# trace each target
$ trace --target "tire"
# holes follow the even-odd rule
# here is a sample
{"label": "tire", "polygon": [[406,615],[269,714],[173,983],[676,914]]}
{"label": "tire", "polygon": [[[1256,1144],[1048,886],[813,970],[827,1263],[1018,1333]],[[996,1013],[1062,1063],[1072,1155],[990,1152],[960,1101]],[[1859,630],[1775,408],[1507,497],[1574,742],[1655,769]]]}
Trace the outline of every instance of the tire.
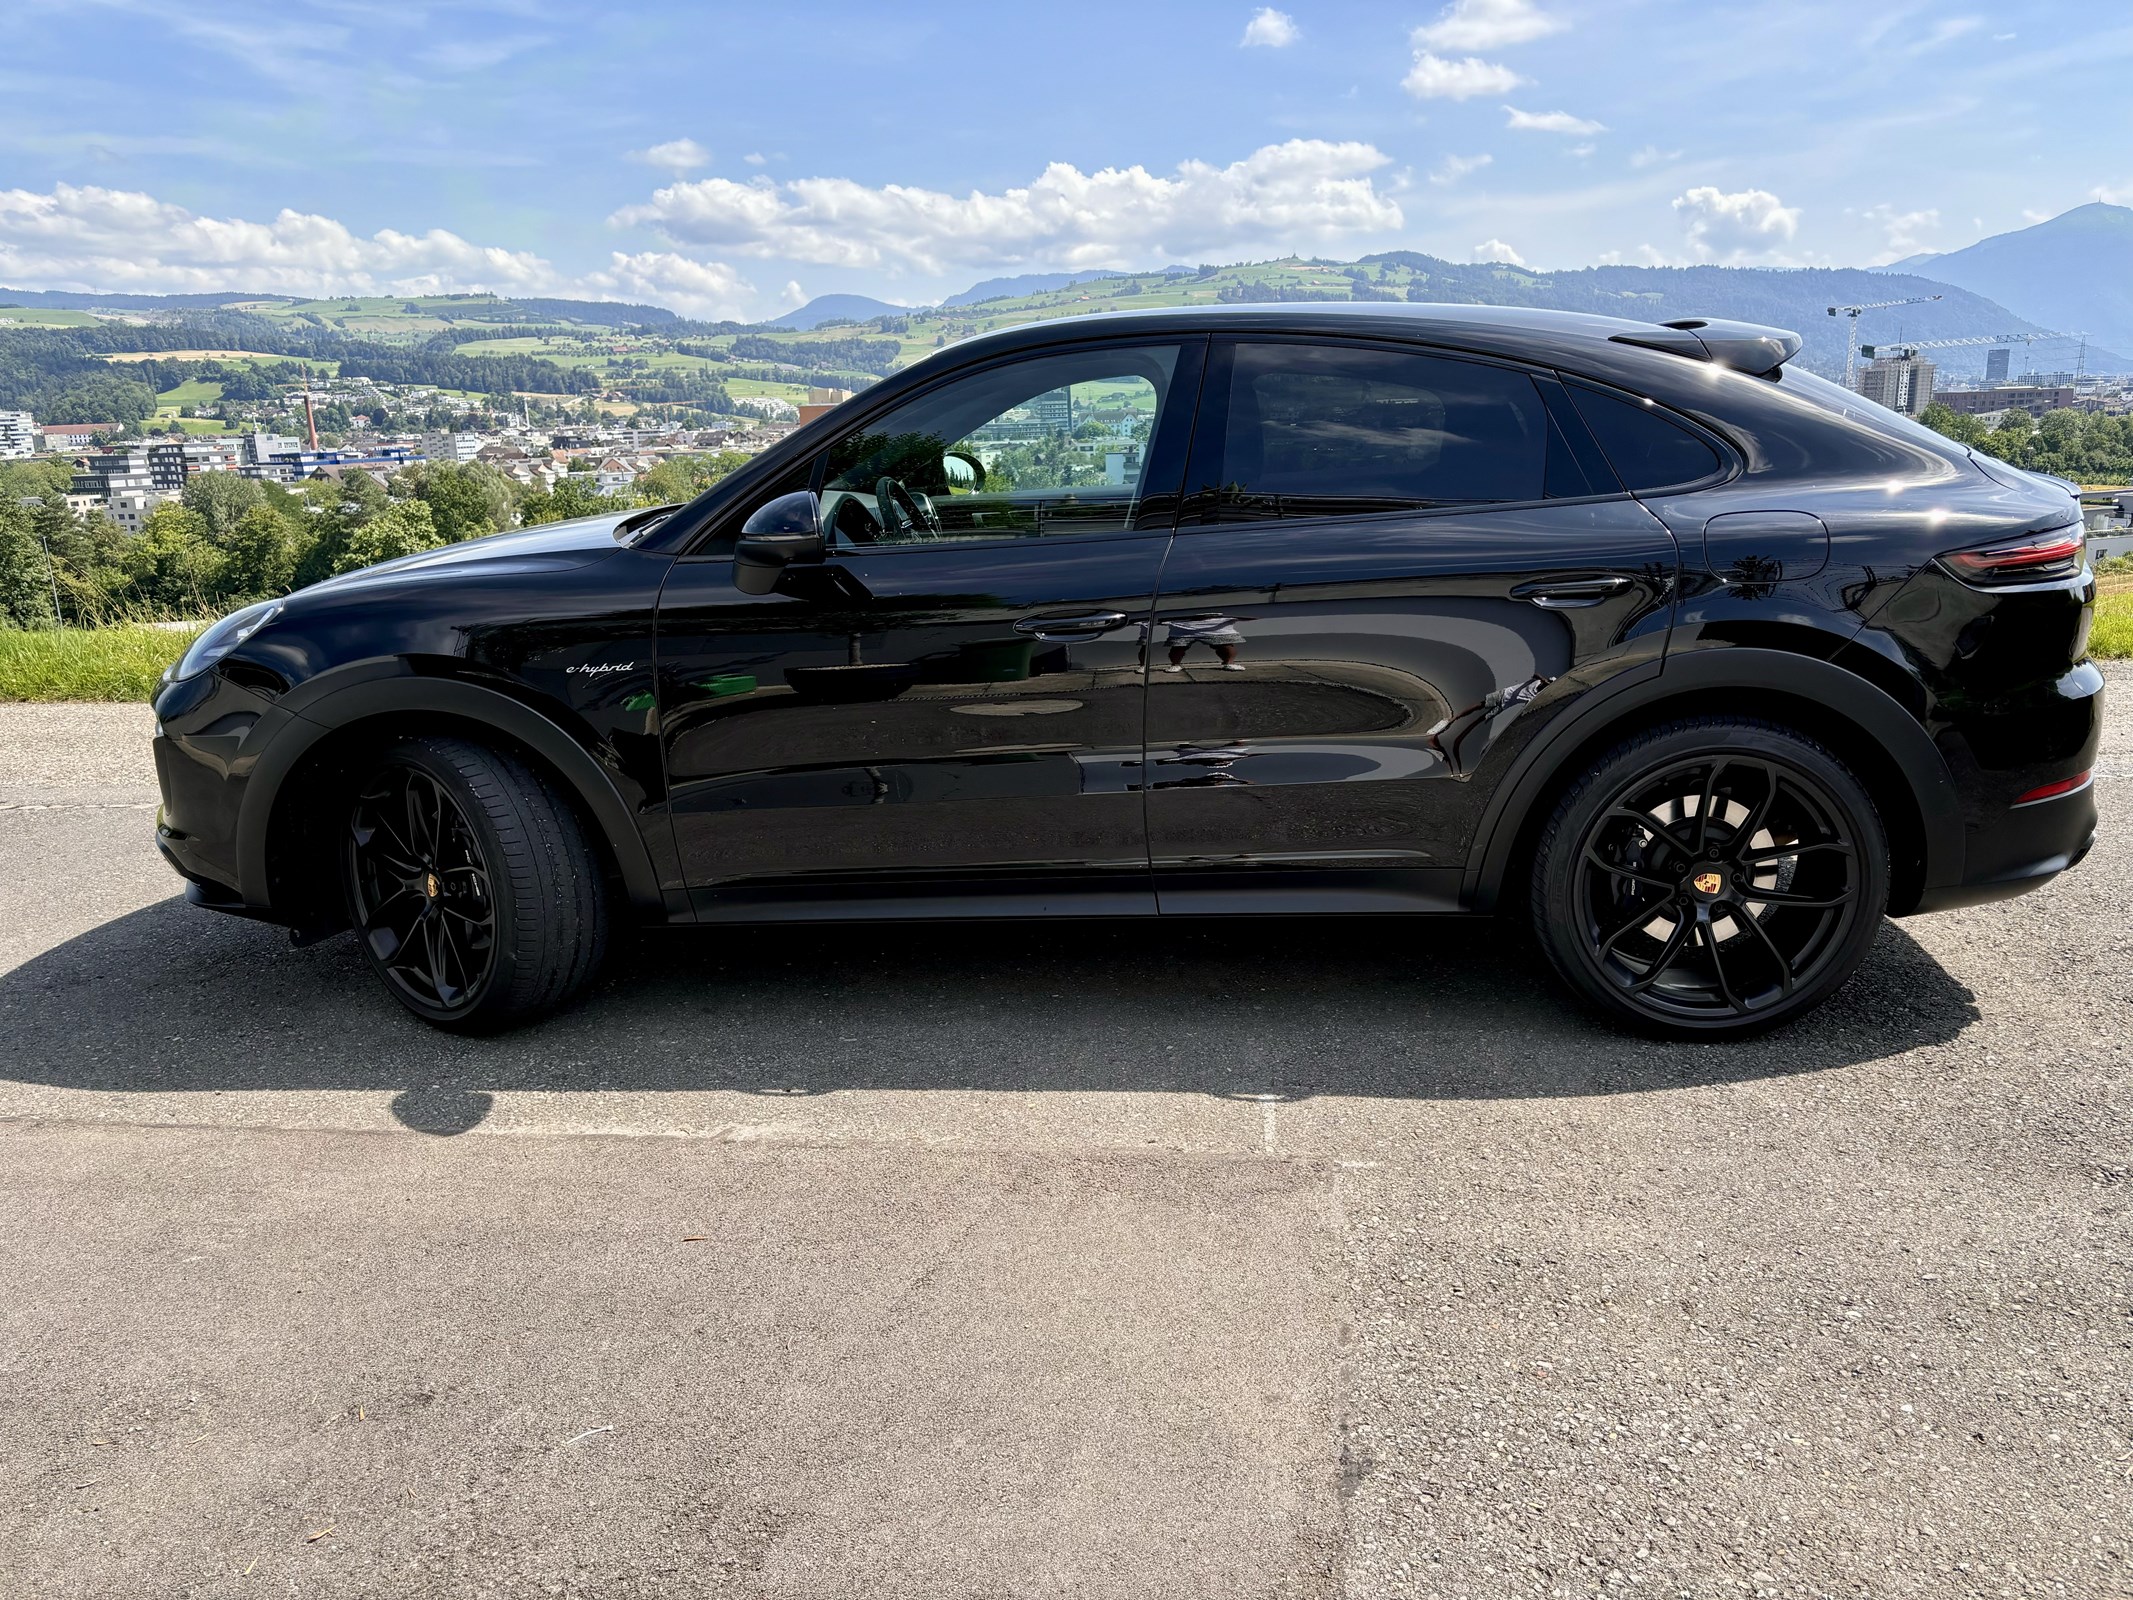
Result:
{"label": "tire", "polygon": [[1885,912],[1889,877],[1886,832],[1866,787],[1833,753],[1795,729],[1756,719],[1699,715],[1639,733],[1606,752],[1555,806],[1536,849],[1532,887],[1533,930],[1555,969],[1574,992],[1617,1020],[1666,1037],[1737,1038],[1784,1024],[1816,1008],[1840,987],[1865,959]]}
{"label": "tire", "polygon": [[515,754],[456,738],[429,736],[395,741],[359,768],[342,828],[341,862],[350,917],[368,961],[392,995],[413,1014],[441,1029],[467,1033],[495,1032],[521,1024],[562,1006],[586,986],[603,960],[613,918],[600,858],[578,815],[551,781]]}

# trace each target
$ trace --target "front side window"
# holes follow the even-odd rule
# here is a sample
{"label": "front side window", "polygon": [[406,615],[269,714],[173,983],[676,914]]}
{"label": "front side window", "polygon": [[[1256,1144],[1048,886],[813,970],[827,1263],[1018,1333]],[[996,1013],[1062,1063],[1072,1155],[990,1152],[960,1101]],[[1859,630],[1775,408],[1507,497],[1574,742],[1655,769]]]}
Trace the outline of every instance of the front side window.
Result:
{"label": "front side window", "polygon": [[[1534,380],[1523,372],[1431,355],[1365,347],[1268,342],[1234,346],[1225,377],[1218,365],[1210,379],[1211,397],[1221,408],[1202,448],[1196,449],[1191,478],[1206,520],[1222,522],[1334,517],[1545,498],[1550,488],[1551,423]],[[1572,493],[1589,492],[1581,477]]]}
{"label": "front side window", "polygon": [[[1148,470],[1177,367],[1176,345],[1095,348],[1007,363],[956,379],[917,397],[830,446],[821,490],[824,525],[836,547],[906,544],[942,539],[1017,538],[1125,531],[1136,527],[1148,496]],[[1174,466],[1166,503],[1176,490]]]}

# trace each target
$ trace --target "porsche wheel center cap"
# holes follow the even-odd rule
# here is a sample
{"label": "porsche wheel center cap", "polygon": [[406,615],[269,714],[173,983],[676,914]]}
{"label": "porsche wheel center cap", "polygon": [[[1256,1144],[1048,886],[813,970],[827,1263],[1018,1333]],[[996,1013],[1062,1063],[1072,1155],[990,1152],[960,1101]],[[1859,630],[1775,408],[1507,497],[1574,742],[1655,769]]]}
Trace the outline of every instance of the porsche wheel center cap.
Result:
{"label": "porsche wheel center cap", "polygon": [[1708,869],[1697,872],[1691,879],[1692,886],[1697,893],[1706,897],[1715,896],[1723,890],[1725,881],[1723,873],[1715,869]]}
{"label": "porsche wheel center cap", "polygon": [[441,894],[441,882],[436,872],[429,872],[425,874],[424,889],[427,897],[434,900]]}

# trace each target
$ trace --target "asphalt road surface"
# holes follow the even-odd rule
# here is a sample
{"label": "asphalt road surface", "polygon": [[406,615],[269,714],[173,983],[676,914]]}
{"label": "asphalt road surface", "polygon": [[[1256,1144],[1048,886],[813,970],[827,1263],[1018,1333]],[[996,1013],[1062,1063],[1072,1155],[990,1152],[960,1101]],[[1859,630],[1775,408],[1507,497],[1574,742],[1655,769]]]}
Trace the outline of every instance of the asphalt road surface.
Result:
{"label": "asphalt road surface", "polygon": [[501,1040],[453,1041],[401,1017],[342,940],[296,952],[274,930],[185,908],[150,843],[154,792],[142,709],[0,706],[0,1596],[1350,1596],[2124,1596],[2133,1590],[2133,1151],[2127,1099],[2133,845],[2123,827],[2133,746],[2122,717],[2098,779],[2107,831],[2084,868],[2020,902],[1886,926],[1866,970],[1817,1017],[1748,1046],[1669,1047],[1607,1030],[1570,1006],[1514,942],[1460,924],[1298,923],[744,931],[628,943],[589,1004]]}

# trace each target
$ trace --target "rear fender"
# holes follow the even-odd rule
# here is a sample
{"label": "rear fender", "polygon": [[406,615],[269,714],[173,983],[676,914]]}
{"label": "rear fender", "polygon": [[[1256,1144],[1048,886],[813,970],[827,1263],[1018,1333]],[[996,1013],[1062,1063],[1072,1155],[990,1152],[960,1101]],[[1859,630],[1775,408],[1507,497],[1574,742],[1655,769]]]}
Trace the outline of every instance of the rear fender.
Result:
{"label": "rear fender", "polygon": [[1536,807],[1553,800],[1619,731],[1663,716],[1666,702],[1698,700],[1695,710],[1710,710],[1709,695],[1730,690],[1746,695],[1783,695],[1814,704],[1856,728],[1893,762],[1916,802],[1923,835],[1923,888],[1960,882],[1965,862],[1964,824],[1958,793],[1948,766],[1922,724],[1883,688],[1854,672],[1814,657],[1773,649],[1726,647],[1670,651],[1659,672],[1591,693],[1577,710],[1521,756],[1484,815],[1461,898],[1474,910],[1495,911]]}

